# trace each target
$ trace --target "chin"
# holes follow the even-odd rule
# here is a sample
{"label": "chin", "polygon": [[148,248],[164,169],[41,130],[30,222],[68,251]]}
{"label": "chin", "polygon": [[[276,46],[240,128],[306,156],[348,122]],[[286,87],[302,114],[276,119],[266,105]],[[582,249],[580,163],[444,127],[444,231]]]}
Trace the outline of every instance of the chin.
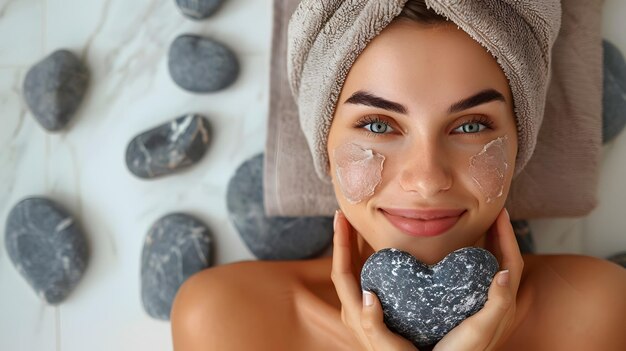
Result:
{"label": "chin", "polygon": [[[374,251],[377,251],[386,248],[395,248],[410,253],[420,261],[426,264],[431,265],[436,264],[452,252],[458,249],[465,247],[477,246],[478,240],[475,235],[469,236],[465,233],[459,233],[451,232],[440,236],[427,238],[413,238],[401,233],[394,233],[390,235],[396,240],[380,240],[377,242],[368,242]],[[463,235],[463,238],[455,237],[457,235]],[[465,238],[473,238],[471,241]]]}
{"label": "chin", "polygon": [[424,248],[420,248],[404,250],[410,253],[414,256],[420,261],[424,263],[429,265],[433,265],[439,262],[449,254],[459,248],[463,247],[463,246],[451,248],[449,247],[441,247],[433,248],[435,247]]}

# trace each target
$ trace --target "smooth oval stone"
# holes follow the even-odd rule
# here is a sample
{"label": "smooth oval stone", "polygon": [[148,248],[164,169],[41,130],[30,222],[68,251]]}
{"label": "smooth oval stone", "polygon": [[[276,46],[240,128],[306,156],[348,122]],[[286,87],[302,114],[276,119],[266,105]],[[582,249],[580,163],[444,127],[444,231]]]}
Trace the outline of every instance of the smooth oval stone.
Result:
{"label": "smooth oval stone", "polygon": [[31,197],[23,200],[16,204],[10,212],[7,218],[5,234],[5,247],[12,262],[18,271],[45,302],[54,305],[61,303],[71,292],[81,279],[86,268],[89,256],[86,238],[77,226],[76,222],[68,212],[58,204],[49,199],[41,197]]}
{"label": "smooth oval stone", "polygon": [[153,178],[170,174],[197,163],[204,155],[208,147],[210,139],[210,124],[203,116],[195,114],[189,114],[177,118],[171,122],[165,123],[138,135],[130,142],[126,152],[126,163],[128,168],[132,173],[141,178]]}
{"label": "smooth oval stone", "polygon": [[25,102],[41,126],[50,131],[58,131],[67,125],[79,106],[87,89],[89,78],[89,73],[85,65],[72,52],[65,50],[57,50],[30,68],[26,75],[23,86],[23,91]]}
{"label": "smooth oval stone", "polygon": [[626,125],[626,63],[622,54],[618,48],[607,40],[603,40],[604,66],[603,91],[603,143],[607,143],[613,139],[623,130]]}
{"label": "smooth oval stone", "polygon": [[435,344],[453,328],[482,308],[486,300],[489,287],[494,276],[498,270],[498,261],[489,251],[479,248],[469,247],[454,251],[437,264],[430,266],[419,261],[409,253],[391,248],[380,250],[370,256],[363,266],[361,273],[361,283],[362,289],[373,292],[377,295],[383,308],[384,320],[389,329],[401,335],[419,347],[425,347]]}
{"label": "smooth oval stone", "polygon": [[608,260],[617,264],[625,268],[626,268],[626,252],[620,252],[622,253],[615,254],[611,256],[607,257]]}
{"label": "smooth oval stone", "polygon": [[522,254],[535,253],[535,246],[534,241],[532,237],[531,230],[529,224],[527,220],[511,220],[511,224],[514,231],[517,242],[519,247]]}
{"label": "smooth oval stone", "polygon": [[200,20],[208,17],[215,13],[222,4],[224,0],[176,0],[177,5],[181,11],[183,15],[191,19]]}
{"label": "smooth oval stone", "polygon": [[141,296],[144,309],[151,317],[169,321],[172,302],[179,288],[185,280],[195,273],[211,266],[213,257],[212,248],[212,235],[206,225],[194,217],[180,213],[173,213],[165,216],[156,221],[151,227],[145,238],[141,261]]}
{"label": "smooth oval stone", "polygon": [[194,35],[181,35],[174,40],[169,49],[168,64],[170,74],[175,83],[185,90],[199,93],[214,92],[226,88],[235,81],[239,73],[239,63],[234,53],[224,45],[214,40]]}
{"label": "smooth oval stone", "polygon": [[245,244],[257,258],[267,260],[289,260],[310,258],[320,255],[331,243],[333,233],[331,217],[266,217],[265,212],[263,194],[263,153],[243,162],[229,182],[227,193],[227,203],[230,219],[238,231]]}

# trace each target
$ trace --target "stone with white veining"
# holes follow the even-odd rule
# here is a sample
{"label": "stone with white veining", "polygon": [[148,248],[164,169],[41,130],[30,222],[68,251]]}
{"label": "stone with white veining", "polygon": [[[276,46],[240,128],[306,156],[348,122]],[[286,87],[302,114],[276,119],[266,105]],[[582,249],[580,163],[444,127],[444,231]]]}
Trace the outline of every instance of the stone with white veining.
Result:
{"label": "stone with white veining", "polygon": [[190,92],[201,93],[215,92],[224,89],[232,84],[239,75],[239,62],[233,51],[223,44],[215,40],[195,35],[185,34],[177,37],[170,46],[168,56],[168,66],[171,78],[180,87]]}
{"label": "stone with white veining", "polygon": [[64,301],[80,281],[86,268],[89,257],[89,251],[85,236],[79,228],[75,220],[62,206],[50,199],[42,197],[30,197],[21,201],[14,206],[8,215],[5,230],[5,246],[8,254],[17,271],[21,274],[40,297],[49,304],[56,305]]}
{"label": "stone with white veining", "polygon": [[141,259],[141,296],[144,309],[151,317],[164,320],[169,320],[172,303],[177,291],[184,281],[195,273],[212,265],[213,258],[212,245],[212,235],[207,226],[199,220],[189,215],[181,213],[174,213],[165,216],[156,221],[151,227],[145,238]]}
{"label": "stone with white veining", "polygon": [[384,320],[389,329],[403,336],[419,347],[431,346],[464,320],[480,310],[486,301],[489,287],[494,276],[498,269],[498,261],[488,250],[474,247],[460,248],[451,253],[438,263],[432,266],[422,263],[409,253],[391,248],[383,249],[371,255],[364,264],[361,273],[361,288],[375,293],[383,306]]}
{"label": "stone with white veining", "polygon": [[26,103],[38,122],[48,131],[59,131],[67,125],[83,100],[89,81],[89,73],[86,66],[71,52],[67,50],[57,50],[30,68],[26,75],[23,86],[23,93]]}
{"label": "stone with white veining", "polygon": [[200,20],[209,17],[215,13],[223,3],[223,0],[175,0],[182,14],[191,19],[196,20]]}
{"label": "stone with white veining", "polygon": [[238,169],[228,184],[227,197],[227,205],[230,219],[238,231],[245,244],[257,258],[265,260],[287,260],[311,258],[319,255],[330,245],[332,238],[332,217],[267,217],[264,209],[263,190],[263,154],[259,154],[244,162]]}
{"label": "stone with white veining", "polygon": [[209,121],[199,114],[187,114],[137,135],[129,144],[126,151],[126,163],[129,170],[138,177],[147,179],[167,175],[188,167],[198,162],[205,154],[211,138]]}

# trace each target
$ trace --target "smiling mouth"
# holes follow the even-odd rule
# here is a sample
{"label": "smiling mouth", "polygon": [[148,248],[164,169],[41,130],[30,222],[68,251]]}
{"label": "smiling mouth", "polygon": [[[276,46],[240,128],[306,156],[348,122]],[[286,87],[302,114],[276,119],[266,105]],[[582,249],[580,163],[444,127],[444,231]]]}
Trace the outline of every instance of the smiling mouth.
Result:
{"label": "smiling mouth", "polygon": [[[438,215],[431,214],[430,216],[426,215],[421,215],[422,218],[426,218],[428,219],[412,218],[399,215],[400,211],[389,210],[389,212],[384,209],[378,209],[391,224],[405,234],[416,237],[431,237],[443,234],[455,225],[466,210],[454,210],[446,212],[442,212]],[[405,213],[411,215],[411,212]]]}

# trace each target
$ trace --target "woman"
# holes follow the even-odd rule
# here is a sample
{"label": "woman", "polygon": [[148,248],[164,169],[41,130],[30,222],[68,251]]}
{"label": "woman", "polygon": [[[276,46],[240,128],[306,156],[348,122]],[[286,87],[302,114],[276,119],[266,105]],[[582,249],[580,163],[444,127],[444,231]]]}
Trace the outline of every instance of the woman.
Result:
{"label": "woman", "polygon": [[332,180],[340,210],[335,217],[333,257],[289,262],[241,262],[208,269],[189,278],[178,291],[171,314],[174,350],[417,350],[409,341],[390,331],[383,322],[381,305],[373,292],[360,292],[359,273],[366,259],[377,250],[391,246],[408,252],[431,265],[458,248],[472,246],[488,248],[498,259],[501,271],[493,278],[485,307],[452,330],[435,346],[435,350],[625,350],[626,274],[621,267],[596,258],[570,255],[521,255],[504,206],[521,147],[513,100],[508,80],[496,59],[467,33],[425,7],[424,2],[409,0],[400,14],[367,44],[350,68],[341,87],[327,137],[328,175]]}

